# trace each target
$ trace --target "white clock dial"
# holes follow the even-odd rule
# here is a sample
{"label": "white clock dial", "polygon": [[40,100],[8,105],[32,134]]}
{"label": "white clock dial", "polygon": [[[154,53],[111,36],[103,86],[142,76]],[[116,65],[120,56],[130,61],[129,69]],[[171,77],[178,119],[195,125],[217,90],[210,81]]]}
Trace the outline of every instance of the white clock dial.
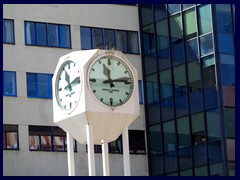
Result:
{"label": "white clock dial", "polygon": [[117,57],[109,55],[105,55],[94,60],[89,69],[88,79],[90,88],[93,95],[98,101],[107,106],[114,107],[120,106],[128,102],[131,97],[133,93],[134,85],[134,80],[132,72],[129,66],[121,59]]}
{"label": "white clock dial", "polygon": [[56,93],[56,97],[58,104],[61,108],[62,109],[68,112],[69,112],[75,109],[79,101],[81,93],[81,74],[80,69],[77,63],[71,60],[67,60],[67,61],[63,63],[58,72],[56,80],[56,87],[55,91]]}

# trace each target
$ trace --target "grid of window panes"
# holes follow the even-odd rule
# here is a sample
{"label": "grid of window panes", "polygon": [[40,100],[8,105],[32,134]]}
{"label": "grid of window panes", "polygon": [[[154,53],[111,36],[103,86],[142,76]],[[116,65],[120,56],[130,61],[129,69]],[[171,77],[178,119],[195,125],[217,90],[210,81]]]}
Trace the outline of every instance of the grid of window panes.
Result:
{"label": "grid of window panes", "polygon": [[[33,125],[29,126],[29,150],[34,151],[67,151],[67,140],[65,131],[58,127],[44,126],[31,126]],[[75,141],[74,145],[74,149],[75,153],[77,151],[76,140]]]}
{"label": "grid of window panes", "polygon": [[138,37],[138,33],[134,31],[130,31],[120,30],[101,28],[85,27],[80,27],[81,43],[81,48],[82,50],[95,49],[116,49],[123,52],[124,53],[137,54],[139,53],[139,49],[138,44],[139,44]]}
{"label": "grid of window panes", "polygon": [[3,149],[6,150],[19,150],[19,146],[18,131],[18,125],[7,124],[3,124],[3,138],[2,136],[3,143],[2,141],[3,145]]}
{"label": "grid of window panes", "polygon": [[[234,34],[232,17],[234,16],[232,9],[234,5],[188,4],[148,4],[144,5],[139,5],[141,30],[142,53],[142,60],[145,82],[144,86],[145,98],[146,118],[149,140],[148,142],[150,175],[177,175],[181,176],[192,175],[226,175],[225,167],[224,146],[226,141],[222,132],[223,110],[225,111],[228,127],[228,136],[235,136],[230,130],[235,127],[234,108],[219,106],[221,100],[218,93],[218,84],[223,87],[223,91],[230,92],[234,95],[236,90],[231,86],[235,84],[234,60]],[[233,104],[233,102],[226,97],[226,103]],[[217,23],[217,34],[213,29]],[[220,51],[220,55],[215,53]],[[221,62],[220,66],[217,62]]]}
{"label": "grid of window panes", "polygon": [[52,47],[67,48],[71,48],[71,44],[70,27],[69,25],[57,24],[46,23],[25,21],[24,23],[25,27],[25,44],[28,45],[41,46]]}

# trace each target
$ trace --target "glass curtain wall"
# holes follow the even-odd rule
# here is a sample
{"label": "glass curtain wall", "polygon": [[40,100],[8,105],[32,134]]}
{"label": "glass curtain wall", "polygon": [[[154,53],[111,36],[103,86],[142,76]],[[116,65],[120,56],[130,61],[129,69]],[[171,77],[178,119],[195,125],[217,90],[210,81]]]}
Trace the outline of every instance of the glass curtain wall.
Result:
{"label": "glass curtain wall", "polygon": [[[143,77],[144,76],[146,122],[148,139],[149,170],[149,174],[155,176],[191,176],[228,175],[230,170],[233,175],[235,169],[228,169],[227,152],[228,148],[225,148],[228,140],[232,140],[235,136],[233,129],[235,126],[235,104],[233,96],[235,95],[235,74],[234,69],[235,65],[234,46],[234,26],[235,6],[228,4],[155,4],[140,4],[139,8],[141,33]],[[223,131],[226,127],[227,132]],[[229,95],[230,91],[233,95]]]}

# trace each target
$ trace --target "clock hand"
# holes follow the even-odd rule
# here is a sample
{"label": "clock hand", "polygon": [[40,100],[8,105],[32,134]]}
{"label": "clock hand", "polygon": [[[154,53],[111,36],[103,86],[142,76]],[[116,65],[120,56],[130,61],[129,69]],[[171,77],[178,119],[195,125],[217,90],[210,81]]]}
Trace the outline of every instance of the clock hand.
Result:
{"label": "clock hand", "polygon": [[120,78],[111,80],[107,80],[103,81],[104,84],[108,83],[119,82],[124,82],[124,84],[131,84],[131,82],[127,82],[132,78],[126,77],[122,77]]}
{"label": "clock hand", "polygon": [[64,89],[70,89],[68,90],[72,91],[72,87],[75,86],[75,85],[80,83],[80,77],[76,77],[72,82],[67,85]]}
{"label": "clock hand", "polygon": [[110,88],[115,87],[115,86],[112,82],[112,80],[110,74],[110,70],[105,66],[107,65],[103,64],[103,71],[104,75],[108,78],[107,83],[110,83]]}

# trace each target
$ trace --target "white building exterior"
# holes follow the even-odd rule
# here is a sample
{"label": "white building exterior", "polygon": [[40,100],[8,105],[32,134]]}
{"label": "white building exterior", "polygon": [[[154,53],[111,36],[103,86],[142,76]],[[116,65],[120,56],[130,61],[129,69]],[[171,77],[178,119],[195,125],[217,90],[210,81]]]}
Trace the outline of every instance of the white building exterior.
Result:
{"label": "white building exterior", "polygon": [[[14,28],[15,44],[3,44],[3,71],[16,71],[17,97],[3,96],[3,124],[14,124],[18,126],[19,150],[3,150],[3,176],[11,175],[16,176],[68,176],[67,165],[67,152],[33,151],[29,151],[29,125],[44,126],[57,126],[53,122],[53,112],[52,99],[30,98],[27,97],[27,85],[26,72],[53,74],[60,57],[73,51],[81,50],[80,26],[95,27],[133,31],[137,31],[139,36],[139,29],[138,10],[137,6],[101,4],[40,4],[3,4],[3,19],[10,19],[14,21]],[[25,45],[24,21],[51,23],[70,25],[71,35],[71,48],[57,48]],[[135,176],[144,176],[148,175],[147,154],[130,154],[131,174]],[[75,171],[77,176],[87,176],[88,174],[86,145],[77,143],[77,152],[75,152]],[[109,154],[110,171],[110,175],[115,176],[121,176],[124,174],[123,169],[123,154]],[[142,80],[141,58],[140,54],[125,54],[138,71],[138,79]],[[136,130],[145,130],[145,123],[144,108],[141,104],[141,114],[137,120],[130,125],[129,129]],[[102,176],[102,157],[101,153],[95,153],[96,163],[96,175]],[[138,37],[139,41],[139,53],[140,51],[140,37]]]}

